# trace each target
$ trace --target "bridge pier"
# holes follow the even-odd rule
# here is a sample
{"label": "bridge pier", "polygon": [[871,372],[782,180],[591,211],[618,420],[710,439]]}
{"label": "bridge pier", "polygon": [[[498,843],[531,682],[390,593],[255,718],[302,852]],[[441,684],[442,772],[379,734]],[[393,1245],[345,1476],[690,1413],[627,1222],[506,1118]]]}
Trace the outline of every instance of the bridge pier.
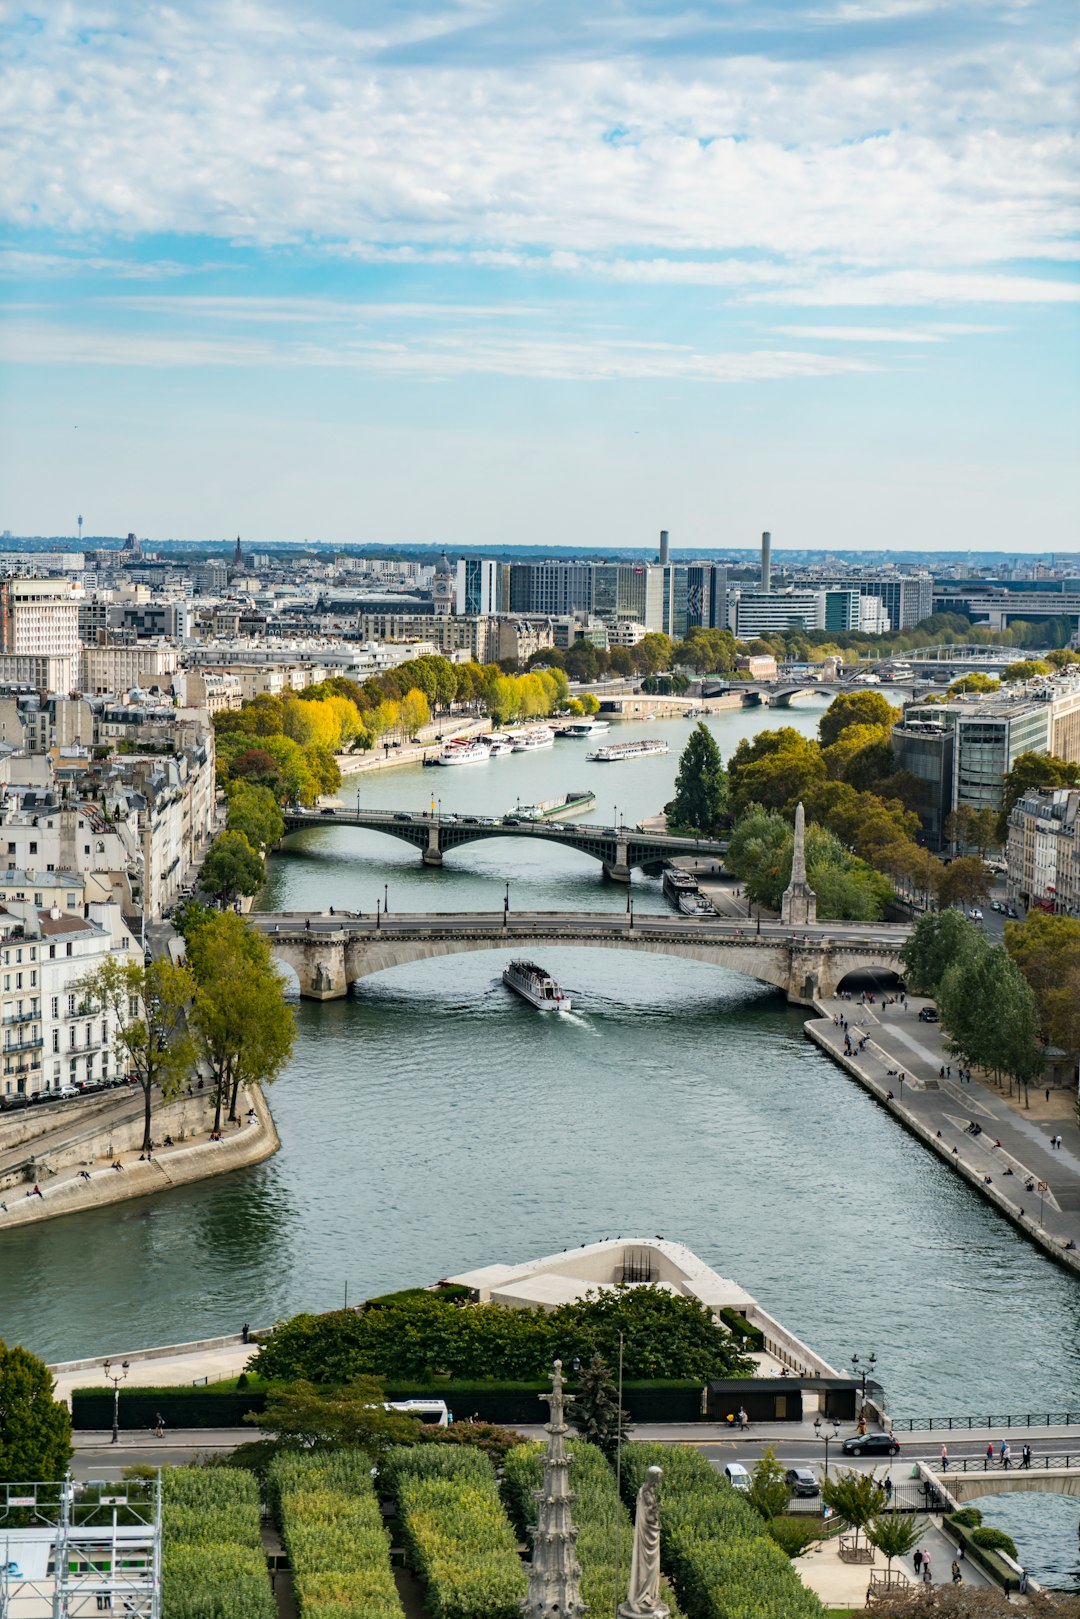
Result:
{"label": "bridge pier", "polygon": [[433,821],[428,828],[428,840],[427,847],[422,850],[422,861],[426,866],[437,867],[442,866],[443,860],[439,837],[439,825]]}
{"label": "bridge pier", "polygon": [[610,880],[626,884],[631,883],[631,868],[629,862],[629,855],[628,842],[625,838],[619,838],[616,844],[616,860],[612,863],[603,861],[602,866],[604,876]]}
{"label": "bridge pier", "polygon": [[323,939],[305,945],[300,951],[296,968],[301,997],[321,1001],[345,997],[348,993],[349,983],[346,976],[345,941],[341,937],[329,940]]}

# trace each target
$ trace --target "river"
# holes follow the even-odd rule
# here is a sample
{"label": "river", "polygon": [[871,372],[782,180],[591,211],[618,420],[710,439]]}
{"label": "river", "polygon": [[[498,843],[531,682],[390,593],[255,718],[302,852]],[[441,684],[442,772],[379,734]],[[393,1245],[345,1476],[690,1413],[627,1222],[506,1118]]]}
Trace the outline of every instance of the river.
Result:
{"label": "river", "polygon": [[[300,1005],[296,1055],[269,1095],[284,1147],[256,1169],[147,1200],[11,1232],[0,1250],[0,1335],[56,1360],[189,1339],[357,1298],[495,1260],[529,1257],[604,1237],[654,1232],[685,1242],[840,1367],[874,1349],[892,1410],[915,1416],[1075,1405],[1080,1379],[1080,1288],[948,1173],[802,1035],[802,1016],[771,989],[732,972],[656,957],[570,949],[543,956],[575,1001],[569,1018],[542,1018],[501,986],[502,952],[446,957],[362,981],[347,1001]],[[271,864],[265,908],[372,908],[386,886],[391,910],[501,908],[508,876],[512,909],[624,909],[625,889],[603,881],[598,863],[574,851],[496,838],[450,853],[440,871],[423,868],[414,849],[378,834],[328,826],[296,834]],[[663,736],[671,752],[620,765],[587,764],[584,741],[455,770],[403,769],[361,775],[343,789],[343,801],[394,809],[429,806],[493,813],[583,787],[597,791],[596,820],[654,814],[670,795],[689,721],[619,725],[616,737]],[[985,1518],[1014,1529],[1034,1567],[1062,1584],[1076,1565],[1075,1504],[1042,1496],[990,1503]],[[724,755],[771,719],[755,710],[723,712],[708,721]],[[825,703],[811,699],[770,720],[812,733]],[[634,877],[635,908],[665,910],[657,881]]]}

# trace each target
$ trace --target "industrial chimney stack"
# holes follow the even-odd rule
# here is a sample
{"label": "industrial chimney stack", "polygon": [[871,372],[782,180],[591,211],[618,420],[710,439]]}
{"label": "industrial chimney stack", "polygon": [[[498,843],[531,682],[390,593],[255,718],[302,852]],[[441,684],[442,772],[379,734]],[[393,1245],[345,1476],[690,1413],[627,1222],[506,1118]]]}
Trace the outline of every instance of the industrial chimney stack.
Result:
{"label": "industrial chimney stack", "polygon": [[669,562],[669,534],[667,530],[662,530],[660,534],[659,565],[663,567],[667,566]]}
{"label": "industrial chimney stack", "polygon": [[771,588],[771,532],[763,532],[761,546],[761,591],[767,594]]}

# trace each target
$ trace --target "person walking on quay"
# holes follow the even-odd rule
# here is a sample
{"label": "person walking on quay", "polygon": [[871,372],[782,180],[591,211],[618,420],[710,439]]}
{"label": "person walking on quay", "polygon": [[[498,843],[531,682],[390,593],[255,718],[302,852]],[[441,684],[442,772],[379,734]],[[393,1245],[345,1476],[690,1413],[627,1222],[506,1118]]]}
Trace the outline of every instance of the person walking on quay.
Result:
{"label": "person walking on quay", "polygon": [[960,1569],[958,1561],[954,1559],[951,1566],[951,1574],[953,1583],[959,1585],[962,1581],[962,1573]]}
{"label": "person walking on quay", "polygon": [[1030,1470],[1032,1452],[1030,1444],[1025,1442],[1022,1447],[1022,1458],[1021,1465],[1022,1469]]}
{"label": "person walking on quay", "polygon": [[1002,1440],[1000,1447],[1000,1459],[1001,1465],[1004,1469],[1008,1470],[1010,1466],[1010,1448],[1007,1441]]}
{"label": "person walking on quay", "polygon": [[738,1421],[739,1429],[745,1431],[749,1429],[749,1419],[744,1407],[740,1406],[738,1413]]}
{"label": "person walking on quay", "polygon": [[915,1574],[917,1578],[920,1576],[922,1567],[923,1557],[923,1553],[921,1549],[916,1549],[913,1556],[913,1565]]}
{"label": "person walking on quay", "polygon": [[943,1444],[941,1448],[941,1465],[943,1473],[947,1473],[949,1460],[947,1444]]}
{"label": "person walking on quay", "polygon": [[985,1464],[987,1467],[992,1463],[993,1459],[994,1451],[992,1442],[988,1442],[986,1452]]}
{"label": "person walking on quay", "polygon": [[931,1558],[929,1552],[924,1550],[922,1564],[922,1579],[924,1584],[932,1584],[931,1563]]}
{"label": "person walking on quay", "polygon": [[155,1422],[153,1430],[156,1437],[163,1438],[165,1434],[165,1423],[162,1415],[159,1411],[155,1416]]}

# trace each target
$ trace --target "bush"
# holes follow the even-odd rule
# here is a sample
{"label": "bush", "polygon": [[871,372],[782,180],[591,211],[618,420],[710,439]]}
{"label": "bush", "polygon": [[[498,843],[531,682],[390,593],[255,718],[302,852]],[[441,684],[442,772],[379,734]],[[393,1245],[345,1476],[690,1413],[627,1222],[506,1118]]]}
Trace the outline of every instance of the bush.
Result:
{"label": "bush", "polygon": [[688,1619],[821,1619],[825,1611],[816,1595],[803,1586],[785,1554],[767,1532],[764,1523],[749,1502],[727,1484],[699,1452],[676,1446],[634,1443],[623,1450],[623,1486],[628,1503],[636,1493],[650,1464],[663,1467],[661,1526],[662,1559]]}
{"label": "bush", "polygon": [[982,1514],[980,1510],[972,1505],[958,1510],[951,1514],[948,1520],[950,1524],[971,1528],[976,1528],[982,1524]]}
{"label": "bush", "polygon": [[276,1606],[269,1583],[261,1540],[259,1493],[254,1477],[237,1469],[175,1468],[162,1472],[163,1520],[163,1610],[168,1619],[276,1619]]}
{"label": "bush", "polygon": [[370,1460],[364,1451],[282,1452],[268,1471],[268,1494],[290,1562],[300,1619],[404,1619],[390,1564],[390,1541],[373,1488]]}
{"label": "bush", "polygon": [[769,1535],[790,1559],[798,1557],[816,1540],[824,1537],[824,1532],[819,1521],[808,1515],[792,1516],[784,1515],[771,1519],[766,1526]]}
{"label": "bush", "polygon": [[730,1307],[725,1307],[719,1311],[719,1315],[736,1339],[743,1339],[747,1350],[755,1354],[762,1352],[765,1346],[765,1336],[762,1330],[753,1326],[741,1313]]}
{"label": "bush", "polygon": [[970,1536],[970,1542],[986,1550],[1003,1552],[1015,1560],[1018,1558],[1017,1548],[1011,1536],[1001,1529],[991,1526],[975,1527]]}
{"label": "bush", "polygon": [[428,1611],[434,1619],[518,1619],[527,1577],[517,1554],[515,1537],[500,1501],[490,1460],[478,1451],[424,1446],[392,1450],[380,1474],[395,1496],[409,1565],[425,1583]]}
{"label": "bush", "polygon": [[[576,1497],[572,1511],[578,1534],[576,1550],[582,1571],[582,1595],[591,1614],[610,1613],[615,1584],[616,1536],[621,1543],[619,1600],[626,1598],[629,1578],[629,1548],[634,1534],[629,1512],[618,1499],[614,1475],[601,1450],[586,1441],[577,1439],[574,1444],[570,1483]],[[521,1538],[525,1538],[536,1517],[535,1491],[542,1485],[544,1445],[536,1442],[520,1445],[508,1454],[504,1467],[503,1490],[509,1513]],[[662,1582],[661,1595],[677,1619],[680,1611],[666,1580]]]}

